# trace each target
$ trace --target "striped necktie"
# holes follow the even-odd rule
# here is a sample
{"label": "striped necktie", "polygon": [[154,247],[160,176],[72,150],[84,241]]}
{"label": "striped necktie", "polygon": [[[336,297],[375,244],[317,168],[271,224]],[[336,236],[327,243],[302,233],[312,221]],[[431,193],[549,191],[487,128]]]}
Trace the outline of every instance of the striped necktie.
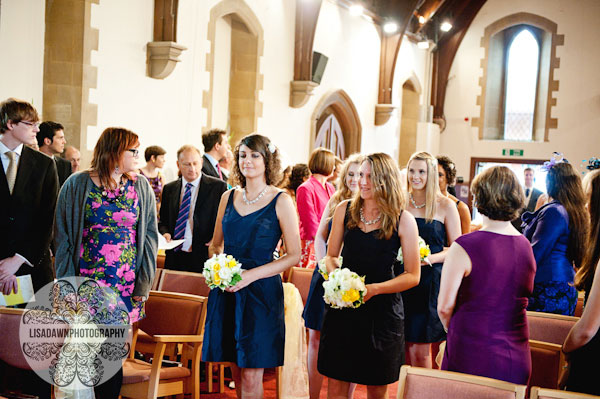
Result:
{"label": "striped necktie", "polygon": [[191,201],[191,190],[193,186],[191,183],[187,183],[184,195],[179,210],[174,232],[174,239],[183,239],[185,231],[186,224],[188,220]]}
{"label": "striped necktie", "polygon": [[220,164],[218,162],[217,165],[216,165],[219,176],[220,179],[223,180],[222,170],[221,172]]}

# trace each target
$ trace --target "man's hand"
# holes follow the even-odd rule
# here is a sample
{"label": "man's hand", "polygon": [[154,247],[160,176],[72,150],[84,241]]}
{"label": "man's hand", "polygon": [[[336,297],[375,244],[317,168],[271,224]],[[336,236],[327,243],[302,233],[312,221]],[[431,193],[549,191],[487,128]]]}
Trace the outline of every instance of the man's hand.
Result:
{"label": "man's hand", "polygon": [[15,275],[15,274],[24,262],[23,263],[23,259],[16,255],[0,260],[0,282],[4,281]]}
{"label": "man's hand", "polygon": [[13,290],[15,294],[18,293],[18,287],[17,280],[16,276],[12,275],[12,276],[7,279],[8,280],[0,281],[0,292],[1,292],[5,295],[9,295]]}
{"label": "man's hand", "polygon": [[164,235],[163,233],[163,237],[167,240],[165,241],[170,242],[172,239],[170,234],[169,233],[165,233]]}

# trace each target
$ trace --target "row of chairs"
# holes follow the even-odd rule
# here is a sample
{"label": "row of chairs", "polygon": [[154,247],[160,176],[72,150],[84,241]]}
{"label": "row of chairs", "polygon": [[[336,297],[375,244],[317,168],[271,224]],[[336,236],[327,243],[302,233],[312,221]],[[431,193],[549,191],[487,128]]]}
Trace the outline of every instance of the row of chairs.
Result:
{"label": "row of chairs", "polygon": [[[454,372],[406,366],[402,366],[396,399],[443,399],[447,398],[478,399],[482,398],[493,399],[525,399],[528,387],[499,380]],[[535,386],[531,388],[529,399],[585,399],[600,398],[597,396],[537,387]]]}

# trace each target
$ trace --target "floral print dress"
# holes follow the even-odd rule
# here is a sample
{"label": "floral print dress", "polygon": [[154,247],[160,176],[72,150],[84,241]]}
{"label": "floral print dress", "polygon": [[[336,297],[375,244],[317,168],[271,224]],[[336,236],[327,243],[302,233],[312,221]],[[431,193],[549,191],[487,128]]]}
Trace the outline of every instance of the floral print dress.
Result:
{"label": "floral print dress", "polygon": [[143,310],[143,302],[133,301],[132,294],[134,289],[136,276],[135,272],[137,255],[136,240],[137,223],[139,212],[138,196],[131,180],[127,180],[125,184],[114,191],[110,191],[94,185],[85,203],[84,227],[83,231],[79,265],[81,276],[93,279],[111,288],[119,295],[129,314],[129,322],[133,323],[145,317]]}

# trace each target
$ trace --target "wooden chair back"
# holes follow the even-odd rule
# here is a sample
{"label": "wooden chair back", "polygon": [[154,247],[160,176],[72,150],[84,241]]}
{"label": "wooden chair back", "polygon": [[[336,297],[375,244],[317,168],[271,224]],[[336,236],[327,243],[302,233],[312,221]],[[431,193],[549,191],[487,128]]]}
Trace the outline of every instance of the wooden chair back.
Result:
{"label": "wooden chair back", "polygon": [[292,267],[288,278],[288,282],[294,284],[299,291],[302,298],[303,303],[305,306],[308,295],[314,269],[310,269],[298,267]]}
{"label": "wooden chair back", "polygon": [[533,340],[540,341],[562,345],[564,342],[570,330],[579,319],[579,317],[559,315],[555,314],[539,312],[527,311],[527,317],[529,329],[529,338]]}
{"label": "wooden chair back", "polygon": [[202,274],[198,273],[179,271],[164,269],[162,273],[161,279],[158,285],[158,291],[163,291],[183,293],[208,297],[210,290],[206,283],[205,277]]}
{"label": "wooden chair back", "polygon": [[579,393],[560,390],[541,388],[536,386],[531,389],[530,399],[600,399],[600,396]]}
{"label": "wooden chair back", "polygon": [[400,379],[397,392],[397,399],[428,399],[451,398],[472,399],[478,398],[525,399],[526,386],[488,378],[447,371],[414,367],[403,365],[400,372]]}

